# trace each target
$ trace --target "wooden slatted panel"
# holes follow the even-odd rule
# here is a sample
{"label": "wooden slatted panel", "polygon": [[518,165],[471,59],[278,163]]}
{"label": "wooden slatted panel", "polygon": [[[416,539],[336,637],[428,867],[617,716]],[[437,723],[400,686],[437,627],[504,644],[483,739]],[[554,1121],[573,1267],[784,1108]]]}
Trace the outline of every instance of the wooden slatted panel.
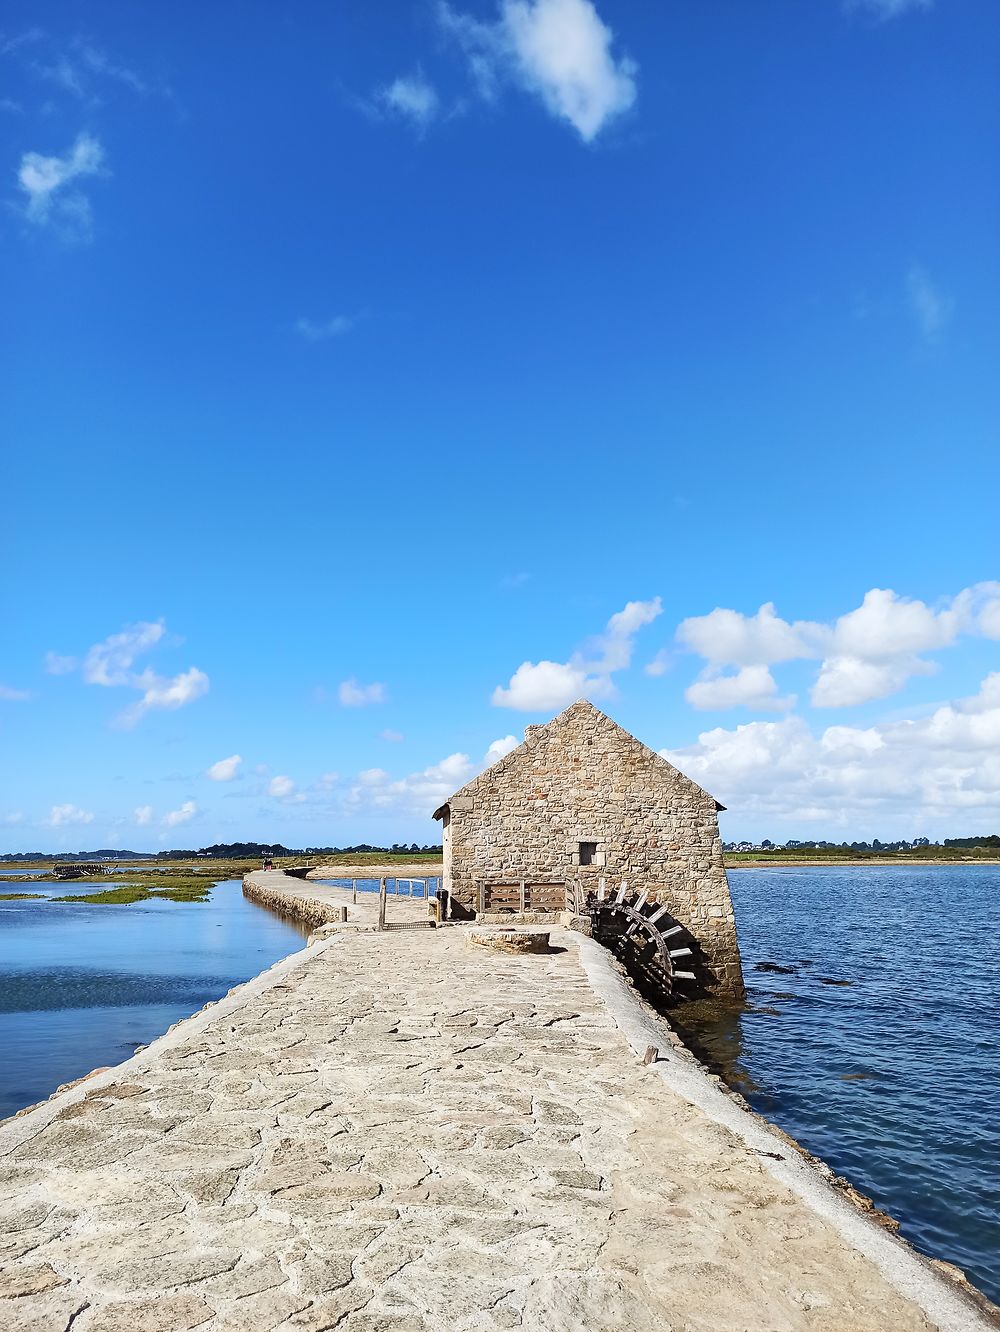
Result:
{"label": "wooden slatted panel", "polygon": [[563,911],[567,909],[567,892],[565,883],[527,883],[526,888],[525,901],[526,909],[532,911]]}
{"label": "wooden slatted panel", "polygon": [[486,909],[490,911],[519,911],[521,903],[520,892],[520,882],[499,884],[491,882],[485,886]]}

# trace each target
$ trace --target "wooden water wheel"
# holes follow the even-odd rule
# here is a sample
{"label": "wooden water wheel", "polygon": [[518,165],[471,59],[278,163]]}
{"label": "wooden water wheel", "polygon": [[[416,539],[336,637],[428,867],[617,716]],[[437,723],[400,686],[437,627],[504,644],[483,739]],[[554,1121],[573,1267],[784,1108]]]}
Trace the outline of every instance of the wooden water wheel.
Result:
{"label": "wooden water wheel", "polygon": [[651,990],[659,997],[677,997],[677,984],[696,982],[696,972],[689,969],[695,957],[686,929],[671,916],[666,906],[647,902],[647,892],[626,901],[627,887],[624,883],[614,898],[592,901],[590,911],[594,938],[613,950],[640,986]]}

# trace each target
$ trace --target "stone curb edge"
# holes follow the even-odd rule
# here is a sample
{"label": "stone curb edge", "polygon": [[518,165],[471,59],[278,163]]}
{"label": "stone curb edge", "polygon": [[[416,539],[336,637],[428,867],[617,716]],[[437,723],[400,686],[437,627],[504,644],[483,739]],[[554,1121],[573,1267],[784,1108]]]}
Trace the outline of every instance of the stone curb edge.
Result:
{"label": "stone curb edge", "polygon": [[[559,930],[577,948],[587,980],[638,1057],[652,1044],[661,1051],[652,1068],[671,1089],[735,1136],[759,1160],[760,1166],[830,1224],[847,1243],[869,1260],[896,1291],[919,1307],[942,1332],[994,1332],[999,1323],[991,1303],[972,1286],[973,1296],[954,1286],[905,1240],[890,1233],[844,1198],[806,1157],[790,1150],[788,1139],[762,1117],[716,1086],[702,1065],[689,1054],[679,1055],[673,1048],[674,1034],[668,1023],[645,1004],[623,978],[607,950],[580,934]],[[980,1296],[986,1307],[979,1309],[974,1296]]]}

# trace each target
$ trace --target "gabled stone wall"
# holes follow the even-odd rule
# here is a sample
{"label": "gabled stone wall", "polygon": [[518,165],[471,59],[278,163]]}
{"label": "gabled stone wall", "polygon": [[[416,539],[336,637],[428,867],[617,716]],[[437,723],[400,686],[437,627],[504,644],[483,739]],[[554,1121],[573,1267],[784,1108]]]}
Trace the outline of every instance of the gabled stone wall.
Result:
{"label": "gabled stone wall", "polygon": [[[545,726],[528,727],[524,743],[457,793],[438,813],[443,823],[445,889],[450,892],[456,916],[475,912],[478,882],[582,880],[585,887],[596,888],[601,875],[616,889],[622,879],[664,904],[701,946],[696,970],[703,988],[741,994],[742,980],[733,909],[722,859],[715,799],[586,701],[579,701]],[[597,844],[592,864],[580,865],[580,843]]]}

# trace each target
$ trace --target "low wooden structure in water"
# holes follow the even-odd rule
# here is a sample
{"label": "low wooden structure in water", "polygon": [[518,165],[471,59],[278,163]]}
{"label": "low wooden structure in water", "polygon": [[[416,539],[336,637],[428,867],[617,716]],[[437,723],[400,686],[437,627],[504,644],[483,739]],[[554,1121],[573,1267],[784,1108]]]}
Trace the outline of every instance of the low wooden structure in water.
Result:
{"label": "low wooden structure in water", "polygon": [[98,862],[78,862],[66,864],[56,864],[52,871],[52,877],[58,880],[66,880],[84,877],[93,877],[114,874],[114,867],[108,863]]}

